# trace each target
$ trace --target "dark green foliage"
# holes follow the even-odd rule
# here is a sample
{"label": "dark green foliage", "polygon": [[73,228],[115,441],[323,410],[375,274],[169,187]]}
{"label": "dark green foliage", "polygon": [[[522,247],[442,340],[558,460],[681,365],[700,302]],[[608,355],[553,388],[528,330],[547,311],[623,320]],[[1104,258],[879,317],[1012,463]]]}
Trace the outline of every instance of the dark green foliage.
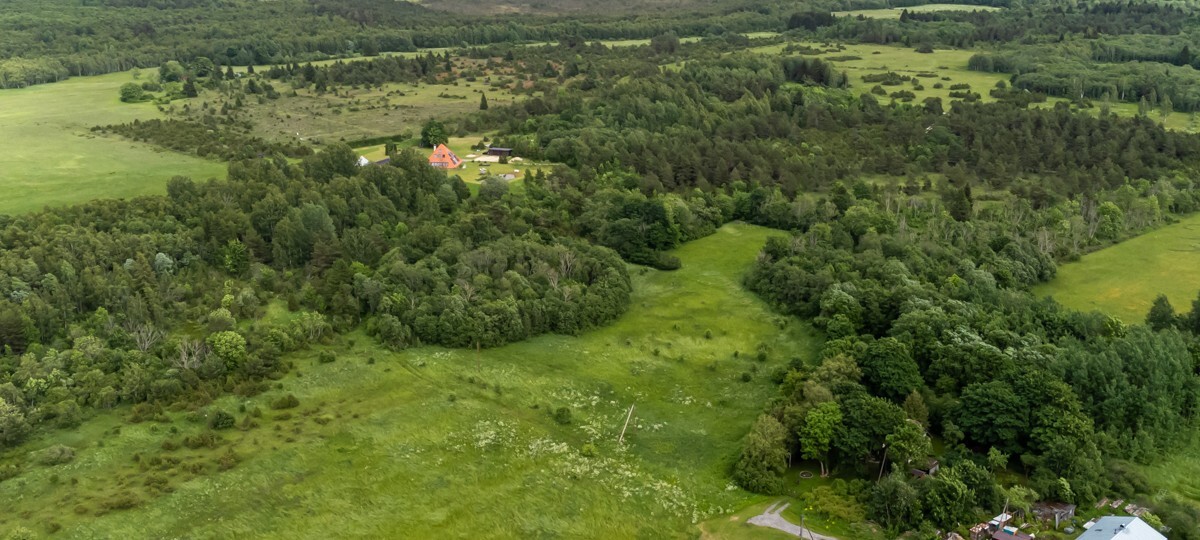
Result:
{"label": "dark green foliage", "polygon": [[274,400],[270,403],[270,407],[276,410],[289,409],[294,408],[299,406],[299,400],[292,394],[288,394]]}
{"label": "dark green foliage", "polygon": [[221,437],[212,431],[205,431],[194,436],[190,436],[184,437],[182,442],[183,446],[190,449],[209,448],[215,448],[221,443]]}
{"label": "dark green foliage", "polygon": [[911,393],[917,390],[922,384],[921,374],[918,366],[909,353],[908,348],[904,343],[894,338],[884,338],[870,344],[858,364],[863,370],[864,382],[877,395],[887,397],[897,402],[901,402]]}
{"label": "dark green foliage", "polygon": [[899,472],[888,476],[880,481],[872,488],[868,505],[870,513],[877,518],[884,527],[894,531],[910,530],[918,527],[923,519],[922,497],[919,491],[906,481],[907,473]]}
{"label": "dark green foliage", "polygon": [[254,158],[261,156],[283,155],[289,157],[301,157],[313,154],[311,147],[300,143],[289,143],[269,142],[258,137],[246,135],[231,126],[215,122],[198,122],[170,119],[166,120],[152,119],[130,123],[93,128],[93,132],[112,133],[134,140],[148,142],[180,152],[191,153],[199,156],[230,161]]}
{"label": "dark green foliage", "polygon": [[1160,294],[1154,298],[1154,303],[1150,308],[1150,312],[1146,313],[1146,324],[1152,330],[1164,330],[1175,327],[1178,323],[1178,317],[1175,313],[1175,307],[1171,307],[1171,301],[1167,299],[1165,294]]}
{"label": "dark green foliage", "polygon": [[207,428],[214,430],[222,430],[232,428],[236,423],[236,418],[231,414],[221,409],[217,409],[210,413],[207,422]]}
{"label": "dark green foliage", "polygon": [[440,122],[436,120],[429,120],[422,128],[420,135],[420,144],[424,147],[431,148],[448,141],[448,135],[445,126]]}
{"label": "dark green foliage", "polygon": [[787,437],[786,428],[770,415],[761,415],[753,426],[743,442],[741,453],[734,467],[733,478],[738,485],[750,491],[769,494],[778,493],[782,486],[782,476],[787,466],[787,451],[783,444]]}
{"label": "dark green foliage", "polygon": [[553,416],[555,422],[561,425],[571,424],[572,418],[572,414],[570,408],[566,407],[560,407],[554,411]]}
{"label": "dark green foliage", "polygon": [[75,450],[70,447],[62,445],[54,445],[38,452],[35,458],[38,463],[45,466],[50,466],[68,463],[74,460],[75,456]]}
{"label": "dark green foliage", "polygon": [[122,85],[120,89],[120,101],[128,103],[134,103],[143,101],[147,98],[145,92],[141,86],[135,83],[130,82]]}

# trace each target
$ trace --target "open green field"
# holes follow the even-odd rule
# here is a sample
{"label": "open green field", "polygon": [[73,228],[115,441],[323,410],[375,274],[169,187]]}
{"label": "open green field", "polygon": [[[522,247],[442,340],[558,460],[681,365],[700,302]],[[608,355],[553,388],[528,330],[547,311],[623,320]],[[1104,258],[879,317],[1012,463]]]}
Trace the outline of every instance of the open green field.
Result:
{"label": "open green field", "polygon": [[1195,271],[1200,262],[1200,215],[1193,215],[1181,221],[1084,256],[1078,261],[1060,266],[1056,279],[1033,289],[1036,294],[1052,296],[1065,305],[1078,310],[1098,310],[1118,317],[1128,324],[1142,323],[1156,295],[1165,293],[1176,310],[1187,310],[1200,289],[1200,274]]}
{"label": "open green field", "polygon": [[[950,85],[965,83],[970,85],[970,91],[978,93],[982,102],[996,101],[988,93],[999,81],[1008,82],[1009,74],[971,71],[967,67],[969,59],[979,51],[962,49],[936,49],[931,53],[919,53],[912,47],[887,45],[805,42],[787,42],[748,49],[761,54],[781,55],[789,44],[805,46],[824,51],[819,54],[806,56],[825,59],[849,75],[849,88],[856,93],[867,92],[877,84],[863,81],[864,75],[892,72],[918,78],[923,88],[917,91],[911,83],[883,87],[889,94],[901,90],[911,91],[916,96],[910,103],[918,106],[928,97],[941,97],[944,107],[958,98],[950,98]],[[1149,117],[1169,129],[1193,132],[1200,131],[1200,119],[1193,114],[1176,112],[1165,117],[1155,111]],[[1133,117],[1139,111],[1136,103],[1110,103],[1110,110],[1118,116]],[[1034,107],[1050,107],[1065,99],[1051,97],[1044,103],[1030,105]],[[1082,111],[1095,115],[1101,111],[1101,103],[1094,103],[1094,107]],[[886,103],[891,99],[886,96],[876,96],[881,102]],[[679,69],[680,64],[666,66],[670,69]],[[934,84],[941,84],[943,88],[934,88]]]}
{"label": "open green field", "polygon": [[[1008,81],[1006,74],[977,72],[967,69],[968,60],[976,51],[957,49],[936,49],[931,53],[918,53],[913,47],[906,47],[870,44],[835,44],[811,42],[791,42],[753,48],[749,50],[762,54],[781,55],[789,44],[804,46],[824,51],[820,54],[804,56],[819,58],[829,61],[839,70],[844,70],[849,77],[849,88],[856,93],[866,93],[878,83],[863,82],[863,76],[891,72],[917,78],[924,89],[916,90],[911,83],[883,87],[889,94],[901,90],[911,91],[917,97],[909,103],[919,106],[926,97],[939,97],[947,107],[950,101],[950,85],[964,83],[970,85],[970,91],[981,94],[981,101],[993,101],[988,92],[1000,81]],[[877,96],[880,102],[885,104],[891,99],[886,96]],[[944,88],[933,88],[940,83]]]}
{"label": "open green field", "polygon": [[845,16],[884,19],[899,19],[902,12],[906,10],[911,13],[939,12],[948,11],[998,11],[1001,7],[961,4],[927,4],[902,8],[871,9],[833,12],[835,16]]}
{"label": "open green field", "polygon": [[225,175],[223,164],[122,139],[94,136],[89,130],[92,126],[163,117],[152,103],[124,104],[118,100],[118,87],[132,80],[129,72],[101,76],[72,78],[62,82],[19,89],[0,90],[0,141],[4,141],[0,157],[0,188],[5,193],[0,199],[0,214],[24,212],[99,198],[120,198],[164,192],[167,180],[176,175],[190,176],[198,180]]}
{"label": "open green field", "polygon": [[[300,89],[295,96],[286,94],[278,99],[246,103],[239,116],[253,125],[253,134],[271,140],[301,140],[324,144],[393,135],[408,132],[414,136],[418,134],[422,125],[431,118],[448,118],[478,110],[481,93],[486,93],[490,104],[497,106],[509,104],[523,98],[480,82],[464,82],[456,84],[442,85],[395,83],[376,88],[342,88],[338,92],[318,93],[310,89]],[[202,117],[204,102],[216,107],[220,96],[213,92],[202,92],[199,97],[173,102],[173,108],[178,111],[185,103],[189,104],[193,116]]]}
{"label": "open green field", "polygon": [[[812,356],[818,341],[809,326],[774,314],[739,282],[771,230],[737,223],[675,251],[685,266],[672,273],[633,267],[635,286],[630,310],[614,324],[578,337],[547,336],[484,352],[425,348],[390,354],[362,335],[350,335],[329,348],[339,356],[335,363],[317,364],[317,350],[292,357],[297,366],[275,389],[253,398],[227,397],[212,405],[233,413],[241,423],[256,407],[265,411],[254,428],[222,430],[217,448],[164,450],[162,443],[203,432],[203,425],[172,412],[168,423],[126,424],[124,407],[89,421],[80,428],[46,435],[0,457],[0,462],[27,462],[26,454],[57,443],[76,447],[79,456],[69,464],[46,467],[26,463],[23,475],[1,483],[0,533],[19,524],[50,538],[229,537],[524,538],[671,538],[699,534],[695,524],[762,499],[730,486],[728,469],[753,418],[776,391],[768,374],[796,356]],[[288,392],[300,397],[300,408],[272,411],[266,404]],[[631,404],[636,406],[624,445],[616,442]],[[571,409],[570,424],[559,424],[549,413],[563,406]],[[769,353],[765,362],[754,359],[760,346]]]}

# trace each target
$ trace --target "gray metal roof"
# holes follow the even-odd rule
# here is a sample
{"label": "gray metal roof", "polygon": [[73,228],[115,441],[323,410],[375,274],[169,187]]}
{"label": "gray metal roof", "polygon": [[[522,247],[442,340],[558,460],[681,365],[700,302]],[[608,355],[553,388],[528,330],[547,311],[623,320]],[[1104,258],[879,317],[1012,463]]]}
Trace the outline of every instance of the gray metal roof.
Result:
{"label": "gray metal roof", "polygon": [[1137,517],[1127,516],[1107,516],[1101,518],[1076,540],[1166,540],[1166,538],[1152,527]]}

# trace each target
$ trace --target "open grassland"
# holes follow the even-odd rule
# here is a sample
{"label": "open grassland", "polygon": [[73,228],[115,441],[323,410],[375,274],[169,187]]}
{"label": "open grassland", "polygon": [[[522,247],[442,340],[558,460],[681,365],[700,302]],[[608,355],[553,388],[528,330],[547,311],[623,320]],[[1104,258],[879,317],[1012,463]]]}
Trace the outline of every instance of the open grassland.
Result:
{"label": "open grassland", "polygon": [[[930,53],[918,53],[914,48],[871,44],[838,44],[799,42],[794,44],[824,51],[820,54],[804,56],[819,58],[831,62],[840,71],[845,71],[849,78],[849,87],[856,94],[868,92],[879,83],[863,81],[863,76],[883,74],[890,72],[916,78],[924,88],[918,90],[910,83],[883,87],[889,94],[903,90],[912,92],[915,96],[911,103],[919,106],[927,97],[940,97],[947,108],[951,100],[950,86],[956,84],[970,84],[970,91],[980,94],[982,101],[994,101],[988,93],[1000,81],[1008,81],[1008,76],[1004,74],[978,72],[967,69],[968,61],[975,51],[956,49],[937,49]],[[750,49],[757,52],[771,54],[782,54],[788,43]],[[885,104],[891,99],[886,96],[877,96],[880,102]],[[940,84],[943,88],[934,88],[935,84]]]}
{"label": "open grassland", "polygon": [[[319,93],[309,89],[299,89],[293,97],[289,88],[280,99],[246,103],[238,116],[252,125],[254,135],[273,141],[296,140],[324,144],[408,133],[415,137],[425,122],[432,118],[448,118],[478,110],[481,94],[486,94],[490,104],[501,106],[523,98],[503,90],[491,88],[485,82],[464,82],[445,85],[394,83],[379,87],[341,88],[334,92]],[[204,113],[204,104],[219,108],[220,97],[215,92],[203,92],[199,97],[173,103],[173,109],[180,112],[187,103],[192,115],[199,116]]]}
{"label": "open grassland", "polygon": [[1200,215],[1193,215],[1176,224],[1170,225],[1082,257],[1080,261],[1062,265],[1053,281],[1035,288],[1035,294],[1052,296],[1068,307],[1081,310],[1098,310],[1118,317],[1128,324],[1142,323],[1156,295],[1165,293],[1177,310],[1187,310],[1200,289],[1200,274],[1195,271],[1200,263]]}
{"label": "open grassland", "polygon": [[163,117],[152,103],[124,104],[117,99],[120,85],[133,80],[129,72],[101,76],[73,78],[62,82],[19,89],[0,90],[0,182],[0,214],[13,214],[100,198],[120,198],[164,192],[166,183],[173,175],[184,175],[200,180],[224,175],[225,166],[219,163],[118,138],[96,137],[88,131],[92,126]]}
{"label": "open grassland", "polygon": [[[630,310],[614,324],[578,337],[548,336],[482,352],[425,348],[390,354],[361,335],[347,336],[329,348],[337,354],[336,362],[319,364],[316,350],[292,357],[297,367],[273,390],[253,398],[228,397],[213,404],[243,420],[258,407],[265,412],[252,428],[223,430],[216,448],[163,449],[205,430],[198,419],[171,412],[169,422],[126,424],[124,408],[86,422],[81,428],[41,437],[0,458],[0,462],[24,462],[23,475],[0,483],[0,499],[8,505],[0,515],[0,532],[19,524],[56,538],[165,537],[214,538],[246,537],[507,538],[663,538],[688,536],[698,523],[761,499],[730,486],[727,473],[748,425],[776,390],[768,375],[796,356],[811,357],[818,342],[808,326],[771,313],[762,301],[741,287],[740,278],[769,234],[769,230],[737,223],[675,251],[685,265],[675,273],[633,268],[635,286]],[[69,464],[45,467],[29,463],[26,454],[58,443],[76,447],[79,456]],[[299,397],[300,407],[276,412],[266,404],[289,392]],[[623,445],[616,442],[631,404],[637,406]],[[550,412],[568,406],[571,422],[561,425]]]}
{"label": "open grassland", "polygon": [[[915,97],[909,104],[920,106],[927,97],[942,98],[944,108],[960,98],[950,98],[951,85],[968,83],[970,92],[978,93],[982,102],[996,101],[988,93],[1000,82],[1008,82],[1009,74],[971,71],[967,67],[970,57],[979,51],[959,49],[936,49],[931,53],[917,53],[915,48],[889,45],[804,42],[791,42],[765,46],[753,47],[749,50],[763,54],[782,55],[788,45],[800,45],[823,51],[819,54],[805,54],[806,57],[821,58],[832,63],[839,71],[845,71],[849,78],[849,88],[856,94],[868,92],[878,83],[863,81],[864,76],[891,72],[917,78],[923,88],[918,90],[910,83],[883,87],[888,94],[903,90],[912,92]],[[1169,129],[1193,132],[1200,131],[1200,120],[1193,114],[1176,112],[1165,117],[1154,111],[1149,117]],[[1137,103],[1109,103],[1111,112],[1119,116],[1132,117],[1138,113]],[[1065,99],[1052,97],[1043,103],[1034,103],[1030,107],[1051,107]],[[1092,108],[1080,110],[1091,115],[1100,114],[1102,103],[1094,102]],[[875,96],[882,104],[892,100],[887,96]],[[680,64],[665,66],[669,69],[679,69]]]}
{"label": "open grassland", "polygon": [[1002,8],[997,7],[963,4],[925,4],[927,5],[912,6],[900,8],[872,9],[834,12],[834,16],[844,16],[883,19],[899,19],[904,10],[913,13],[941,12],[946,11],[996,11]]}

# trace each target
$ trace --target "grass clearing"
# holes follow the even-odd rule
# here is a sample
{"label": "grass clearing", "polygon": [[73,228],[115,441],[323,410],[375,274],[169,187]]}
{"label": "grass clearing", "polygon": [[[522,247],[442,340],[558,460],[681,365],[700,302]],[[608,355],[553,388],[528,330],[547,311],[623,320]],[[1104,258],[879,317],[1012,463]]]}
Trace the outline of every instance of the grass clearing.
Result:
{"label": "grass clearing", "polygon": [[1127,324],[1142,323],[1157,294],[1166,294],[1176,310],[1187,310],[1200,289],[1200,275],[1193,270],[1200,264],[1200,215],[1192,215],[1175,224],[1169,225],[1084,256],[1079,261],[1061,265],[1054,280],[1034,288],[1036,294],[1053,297],[1070,308],[1086,311],[1097,310],[1118,317]]}
{"label": "grass clearing", "polygon": [[911,13],[921,13],[955,11],[997,11],[1002,8],[991,6],[960,4],[927,4],[900,8],[872,9],[834,12],[833,16],[844,17],[842,16],[882,19],[899,19],[903,11],[907,11]]}
{"label": "grass clearing", "polygon": [[[804,56],[826,59],[849,76],[849,89],[857,94],[869,92],[876,84],[863,81],[864,75],[892,72],[917,78],[923,88],[917,91],[911,83],[883,87],[888,94],[902,90],[911,91],[915,97],[909,104],[919,107],[926,98],[937,97],[942,99],[944,108],[948,109],[950,102],[959,99],[950,97],[950,86],[956,84],[969,84],[971,92],[979,93],[981,102],[995,102],[989,93],[999,82],[1009,82],[1010,74],[972,71],[967,68],[970,57],[980,51],[961,49],[934,49],[932,53],[918,53],[915,48],[889,45],[800,42],[791,42],[749,48],[752,52],[781,56],[789,44],[806,46],[824,51],[820,54]],[[1155,111],[1149,117],[1169,129],[1191,132],[1200,132],[1200,117],[1191,113],[1175,112],[1165,117]],[[1109,103],[1111,112],[1119,116],[1132,117],[1137,115],[1138,107],[1137,103]],[[1050,96],[1045,103],[1033,103],[1030,107],[1050,108],[1066,99]],[[1101,110],[1101,102],[1094,102],[1091,109],[1075,109],[1087,114],[1098,115]],[[683,67],[681,63],[666,65],[666,69],[677,70]],[[892,99],[887,96],[876,96],[880,102],[886,104]],[[938,83],[943,88],[933,88]]]}
{"label": "grass clearing", "polygon": [[19,89],[0,90],[0,140],[5,142],[0,158],[0,186],[7,195],[0,197],[0,214],[14,214],[101,198],[127,198],[141,195],[165,193],[166,182],[174,175],[183,175],[198,180],[224,176],[226,165],[120,138],[96,136],[89,131],[92,126],[128,122],[138,119],[162,118],[163,114],[151,103],[127,104],[118,101],[118,88],[133,79],[129,71],[99,76],[72,78],[62,82]]}
{"label": "grass clearing", "polygon": [[[524,96],[514,96],[506,90],[493,88],[483,81],[438,85],[398,83],[386,84],[381,87],[340,88],[335,92],[318,93],[310,89],[299,89],[293,97],[290,90],[283,90],[283,96],[275,100],[248,101],[238,115],[253,125],[253,134],[272,141],[301,140],[323,144],[394,135],[406,132],[417,137],[423,123],[432,118],[449,118],[478,110],[481,92],[486,94],[490,103],[496,106],[510,104]],[[217,93],[205,92],[198,97],[173,103],[172,110],[181,112],[184,104],[190,105],[190,114],[198,118],[204,113],[203,106],[206,101],[210,107],[220,107]]]}
{"label": "grass clearing", "polygon": [[[161,443],[201,432],[203,427],[174,412],[170,423],[125,424],[123,409],[86,422],[81,428],[43,436],[0,458],[0,462],[26,461],[26,454],[58,443],[76,447],[75,462],[47,468],[29,464],[20,477],[0,483],[0,499],[12,503],[0,516],[0,531],[21,524],[53,538],[130,537],[226,538],[231,537],[324,538],[331,536],[489,538],[574,537],[684,537],[695,533],[695,524],[762,499],[730,486],[727,473],[751,421],[776,391],[768,375],[794,357],[814,355],[818,340],[809,326],[773,313],[739,281],[772,230],[736,223],[675,251],[685,265],[673,273],[633,267],[635,286],[630,310],[613,324],[578,337],[547,336],[483,352],[426,348],[390,354],[362,335],[347,336],[331,347],[338,361],[320,365],[316,350],[292,357],[297,365],[278,388],[253,398],[224,397],[216,405],[243,420],[238,405],[264,409],[260,428],[222,431],[224,442],[214,449],[163,451]],[[300,397],[299,409],[270,411],[266,404],[287,392]],[[103,512],[101,505],[119,503],[124,493],[141,500],[133,509]],[[630,404],[637,406],[624,446],[615,442]],[[217,462],[229,450],[239,458],[236,467],[219,473]],[[569,406],[572,422],[559,425],[549,412]],[[760,344],[770,352],[765,362],[753,359]]]}
{"label": "grass clearing", "polygon": [[1197,458],[1200,454],[1200,436],[1193,435],[1193,439],[1188,445],[1158,461],[1155,465],[1141,468],[1153,486],[1174,494],[1190,502],[1200,509],[1200,462]]}
{"label": "grass clearing", "polygon": [[[819,58],[829,61],[840,71],[844,70],[849,77],[849,88],[856,94],[869,92],[877,83],[864,82],[863,76],[891,72],[916,78],[924,88],[917,91],[911,83],[882,87],[889,93],[904,90],[912,92],[916,96],[910,103],[915,106],[920,106],[925,98],[937,97],[942,98],[944,107],[948,108],[950,101],[950,85],[968,83],[971,91],[980,94],[982,101],[995,101],[988,93],[999,82],[1008,80],[1007,74],[978,72],[967,69],[968,60],[976,51],[956,49],[936,49],[931,53],[919,53],[912,47],[891,46],[870,44],[834,44],[807,42],[791,43],[825,51],[821,54],[804,56]],[[788,43],[749,49],[755,52],[766,54],[783,55]],[[876,96],[881,103],[886,104],[891,98],[884,96]],[[934,88],[934,84],[941,84],[943,88]]]}

